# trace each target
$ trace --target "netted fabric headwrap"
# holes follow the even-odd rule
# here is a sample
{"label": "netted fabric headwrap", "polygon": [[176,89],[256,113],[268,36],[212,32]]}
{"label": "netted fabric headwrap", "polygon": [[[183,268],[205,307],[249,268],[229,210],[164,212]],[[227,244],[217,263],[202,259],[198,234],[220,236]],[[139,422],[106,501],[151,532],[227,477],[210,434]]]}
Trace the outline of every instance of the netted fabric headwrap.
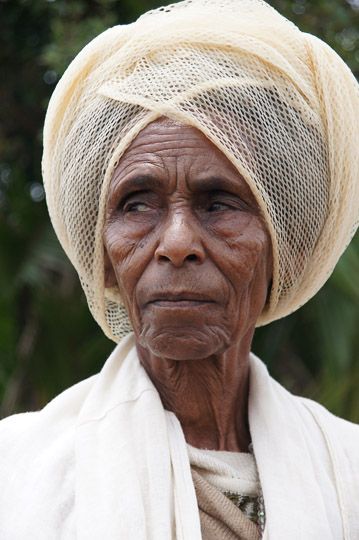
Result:
{"label": "netted fabric headwrap", "polygon": [[94,317],[108,336],[118,342],[131,328],[117,288],[105,289],[102,233],[107,192],[114,170],[126,148],[146,125],[162,116],[196,127],[224,153],[246,180],[256,198],[266,220],[272,241],[274,268],[270,298],[257,324],[264,324],[289,314],[310,299],[326,281],[355,231],[359,220],[359,92],[357,82],[340,58],[325,44],[313,36],[303,33],[261,0],[187,0],[174,5],[147,13],[132,25],[114,27],[100,35],[81,51],[64,74],[51,99],[44,128],[43,176],[50,215],[58,237],[78,273]]}

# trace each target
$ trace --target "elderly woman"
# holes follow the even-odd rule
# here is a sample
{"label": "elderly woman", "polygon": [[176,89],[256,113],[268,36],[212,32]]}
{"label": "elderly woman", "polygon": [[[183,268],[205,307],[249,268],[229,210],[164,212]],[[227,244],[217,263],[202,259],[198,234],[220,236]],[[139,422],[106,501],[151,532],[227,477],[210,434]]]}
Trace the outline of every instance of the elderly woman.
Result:
{"label": "elderly woman", "polygon": [[0,429],[0,538],[6,540],[120,540],[223,540],[273,540],[359,539],[359,427],[333,416],[315,402],[292,396],[270,377],[263,363],[249,352],[255,327],[288,315],[312,297],[327,279],[358,225],[359,189],[359,93],[356,81],[341,60],[322,41],[301,32],[261,0],[189,0],[148,13],[131,26],[112,28],[91,42],[72,63],[54,92],[45,122],[43,172],[50,215],[60,241],[79,274],[92,313],[108,337],[119,343],[99,374],[64,392],[41,411],[4,419]]}

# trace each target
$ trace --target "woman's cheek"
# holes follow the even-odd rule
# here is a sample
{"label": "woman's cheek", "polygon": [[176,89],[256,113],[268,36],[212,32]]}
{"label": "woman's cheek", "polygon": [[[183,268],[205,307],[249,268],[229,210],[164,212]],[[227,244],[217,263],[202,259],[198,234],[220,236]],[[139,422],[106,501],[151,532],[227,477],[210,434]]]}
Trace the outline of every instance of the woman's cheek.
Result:
{"label": "woman's cheek", "polygon": [[[135,292],[136,286],[151,259],[153,250],[151,248],[145,241],[137,242],[132,240],[131,246],[123,249],[116,265],[116,271],[121,294],[123,298],[126,297],[129,303],[129,308],[135,301]],[[128,238],[128,243],[131,241]]]}

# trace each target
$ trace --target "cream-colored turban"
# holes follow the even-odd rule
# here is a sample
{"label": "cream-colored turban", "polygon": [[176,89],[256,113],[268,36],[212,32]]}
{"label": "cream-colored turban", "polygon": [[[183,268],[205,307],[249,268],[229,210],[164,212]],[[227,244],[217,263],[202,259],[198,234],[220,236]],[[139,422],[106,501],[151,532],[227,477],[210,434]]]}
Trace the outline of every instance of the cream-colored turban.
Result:
{"label": "cream-colored turban", "polygon": [[270,298],[257,324],[264,324],[289,314],[310,299],[326,281],[354,233],[359,220],[359,85],[337,54],[320,40],[301,31],[261,0],[187,0],[147,13],[132,25],[111,28],[96,38],[80,52],[64,74],[51,99],[44,128],[43,176],[50,215],[58,237],[79,275],[93,315],[106,334],[117,342],[131,329],[117,288],[105,289],[102,234],[107,193],[114,169],[129,144],[147,124],[162,116],[196,127],[222,151],[248,182],[263,212],[271,235],[274,260],[274,273]]}

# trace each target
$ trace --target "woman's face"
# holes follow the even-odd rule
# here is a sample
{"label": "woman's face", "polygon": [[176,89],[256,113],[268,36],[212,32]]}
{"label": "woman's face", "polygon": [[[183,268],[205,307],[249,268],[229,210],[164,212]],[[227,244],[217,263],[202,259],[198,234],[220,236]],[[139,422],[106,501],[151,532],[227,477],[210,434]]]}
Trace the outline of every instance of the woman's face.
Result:
{"label": "woman's face", "polygon": [[121,159],[111,181],[107,203],[104,232],[106,286],[118,285],[131,320],[137,340],[141,345],[156,355],[177,360],[204,358],[223,352],[253,330],[257,319],[264,306],[272,273],[272,257],[269,235],[257,203],[243,178],[223,154],[200,132],[194,128],[164,119],[149,124],[134,140]]}

